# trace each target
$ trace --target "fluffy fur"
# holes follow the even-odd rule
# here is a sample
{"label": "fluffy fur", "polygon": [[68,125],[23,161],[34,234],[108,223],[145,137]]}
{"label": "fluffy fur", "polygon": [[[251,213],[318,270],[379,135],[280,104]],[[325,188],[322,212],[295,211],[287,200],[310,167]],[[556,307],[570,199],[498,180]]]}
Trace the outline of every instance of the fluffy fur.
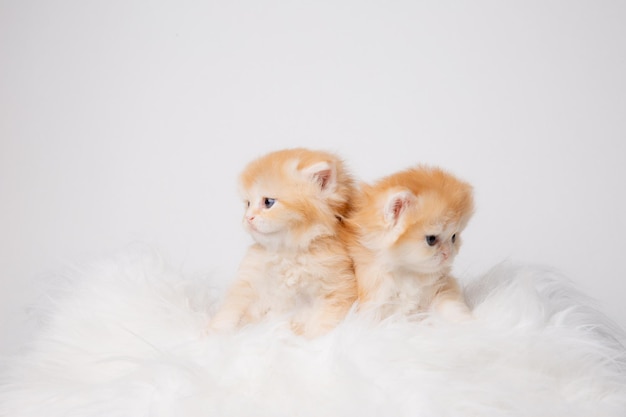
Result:
{"label": "fluffy fur", "polygon": [[363,185],[360,201],[352,219],[358,237],[351,250],[355,263],[360,305],[365,309],[377,309],[383,317],[399,312],[408,316],[423,312],[431,308],[454,320],[466,319],[472,316],[464,301],[458,285],[451,273],[452,264],[461,244],[461,234],[473,212],[472,190],[471,186],[439,168],[420,166],[399,172],[384,178],[372,185]]}
{"label": "fluffy fur", "polygon": [[354,191],[353,180],[338,157],[326,152],[303,149],[288,149],[271,153],[251,162],[240,175],[240,187],[246,209],[242,224],[256,242],[250,247],[241,263],[236,281],[210,325],[211,331],[232,329],[274,316],[289,316],[293,330],[308,337],[315,337],[334,327],[347,313],[356,298],[356,285],[352,262],[343,240],[343,218],[349,214]]}
{"label": "fluffy fur", "polygon": [[434,318],[416,323],[396,314],[379,323],[366,314],[350,312],[345,320],[327,334],[311,340],[294,335],[284,319],[267,320],[230,334],[204,334],[205,326],[217,297],[218,278],[184,275],[153,254],[139,252],[74,270],[65,281],[56,281],[46,309],[40,312],[44,328],[19,355],[3,360],[0,389],[0,416],[10,417],[247,416],[359,416],[604,417],[626,416],[626,360],[622,333],[561,276],[543,268],[504,264],[469,284],[466,294],[476,319],[458,324]]}

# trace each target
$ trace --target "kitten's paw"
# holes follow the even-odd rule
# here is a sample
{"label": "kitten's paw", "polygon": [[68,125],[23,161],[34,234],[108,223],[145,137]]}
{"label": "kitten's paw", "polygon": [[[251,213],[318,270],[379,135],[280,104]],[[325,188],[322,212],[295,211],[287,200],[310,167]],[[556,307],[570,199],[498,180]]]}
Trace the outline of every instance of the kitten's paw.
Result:
{"label": "kitten's paw", "polygon": [[445,319],[452,322],[457,323],[461,323],[470,321],[474,320],[474,316],[465,303],[459,302],[447,301],[449,302],[444,302],[438,305],[436,309],[437,313],[441,315]]}
{"label": "kitten's paw", "polygon": [[219,329],[214,327],[210,321],[208,325],[204,327],[203,335],[206,336],[210,336],[221,332],[220,331]]}
{"label": "kitten's paw", "polygon": [[234,327],[230,321],[226,320],[222,320],[218,318],[214,318],[210,320],[208,325],[205,329],[205,334],[209,335],[214,334],[224,333],[229,331],[233,331]]}
{"label": "kitten's paw", "polygon": [[296,321],[291,321],[290,323],[290,327],[293,333],[297,335],[301,336],[303,335],[305,331],[305,327],[304,323]]}
{"label": "kitten's paw", "polygon": [[462,311],[456,312],[447,318],[451,321],[458,323],[468,322],[474,320],[474,317],[472,313],[468,310],[466,311]]}

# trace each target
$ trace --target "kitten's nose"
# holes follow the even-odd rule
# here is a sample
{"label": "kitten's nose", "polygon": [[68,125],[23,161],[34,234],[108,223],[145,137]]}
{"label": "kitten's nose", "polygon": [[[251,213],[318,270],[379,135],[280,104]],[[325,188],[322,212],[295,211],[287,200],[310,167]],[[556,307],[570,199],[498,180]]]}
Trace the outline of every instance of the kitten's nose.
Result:
{"label": "kitten's nose", "polygon": [[253,221],[255,217],[254,215],[251,215],[246,217],[248,222],[248,223],[252,223],[252,221]]}

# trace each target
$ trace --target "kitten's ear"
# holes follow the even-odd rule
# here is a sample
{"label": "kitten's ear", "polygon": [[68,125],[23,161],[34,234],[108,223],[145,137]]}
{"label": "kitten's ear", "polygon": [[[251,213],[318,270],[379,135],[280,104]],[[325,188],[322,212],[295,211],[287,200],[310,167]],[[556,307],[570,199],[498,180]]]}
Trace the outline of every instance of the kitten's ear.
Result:
{"label": "kitten's ear", "polygon": [[384,208],[384,218],[388,225],[395,226],[403,214],[408,208],[416,204],[417,200],[416,196],[408,190],[402,190],[391,194],[387,199]]}
{"label": "kitten's ear", "polygon": [[302,172],[315,183],[317,183],[321,190],[326,190],[330,188],[335,185],[336,181],[336,171],[334,165],[331,163],[324,161],[325,162],[320,162],[303,169]]}

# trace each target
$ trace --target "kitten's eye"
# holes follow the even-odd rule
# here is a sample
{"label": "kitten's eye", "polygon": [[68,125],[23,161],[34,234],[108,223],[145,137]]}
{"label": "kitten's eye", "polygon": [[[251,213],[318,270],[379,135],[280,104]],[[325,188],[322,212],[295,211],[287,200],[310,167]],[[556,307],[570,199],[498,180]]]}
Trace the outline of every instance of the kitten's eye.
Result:
{"label": "kitten's eye", "polygon": [[274,204],[275,203],[275,199],[269,198],[264,198],[264,199],[263,203],[265,208],[267,209],[271,208]]}
{"label": "kitten's eye", "polygon": [[456,234],[453,234],[452,238],[451,239],[452,243],[455,243],[456,239]]}
{"label": "kitten's eye", "polygon": [[434,246],[437,242],[437,236],[433,235],[430,235],[426,236],[426,243],[430,246]]}
{"label": "kitten's eye", "polygon": [[245,201],[246,207],[250,207],[250,201],[246,200],[248,201]]}

